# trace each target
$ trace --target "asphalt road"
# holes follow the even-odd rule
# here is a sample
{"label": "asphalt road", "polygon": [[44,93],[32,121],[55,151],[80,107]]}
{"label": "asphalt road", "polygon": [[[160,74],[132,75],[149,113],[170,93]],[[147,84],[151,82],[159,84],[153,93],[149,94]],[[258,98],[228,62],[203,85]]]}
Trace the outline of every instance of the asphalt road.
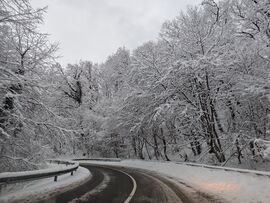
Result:
{"label": "asphalt road", "polygon": [[84,164],[82,166],[90,170],[93,176],[92,179],[79,187],[47,200],[42,201],[42,203],[63,203],[67,202],[78,203],[129,203],[127,202],[134,203],[194,203],[179,187],[167,179],[153,173],[146,171],[128,168],[115,167]]}

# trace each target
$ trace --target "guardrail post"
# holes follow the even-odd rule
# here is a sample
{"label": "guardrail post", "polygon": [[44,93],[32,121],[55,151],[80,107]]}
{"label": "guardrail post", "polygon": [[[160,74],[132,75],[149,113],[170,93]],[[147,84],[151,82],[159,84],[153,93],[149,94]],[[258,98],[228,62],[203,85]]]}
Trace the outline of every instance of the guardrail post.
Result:
{"label": "guardrail post", "polygon": [[57,180],[57,176],[55,176],[54,179],[55,183]]}
{"label": "guardrail post", "polygon": [[71,173],[71,176],[73,176],[73,170]]}

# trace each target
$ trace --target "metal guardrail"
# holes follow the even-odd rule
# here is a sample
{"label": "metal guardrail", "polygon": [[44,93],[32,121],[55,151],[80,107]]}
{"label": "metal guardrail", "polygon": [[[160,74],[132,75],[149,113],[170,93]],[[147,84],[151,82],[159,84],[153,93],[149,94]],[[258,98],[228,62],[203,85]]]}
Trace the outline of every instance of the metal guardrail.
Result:
{"label": "metal guardrail", "polygon": [[173,163],[180,164],[189,166],[198,167],[211,169],[218,170],[229,171],[241,173],[252,174],[259,176],[265,176],[270,177],[270,171],[264,171],[250,170],[246,169],[232,168],[228,167],[214,166],[204,164],[200,164],[188,162],[175,162]]}
{"label": "metal guardrail", "polygon": [[48,169],[32,171],[8,173],[4,173],[0,174],[0,184],[5,184],[16,183],[25,181],[41,179],[50,177],[54,177],[54,181],[57,181],[57,177],[60,175],[66,174],[67,173],[71,173],[71,175],[78,169],[79,165],[79,163],[75,162],[59,160],[47,160],[51,163],[63,164],[71,167],[68,167],[64,169],[56,169],[52,170]]}
{"label": "metal guardrail", "polygon": [[78,161],[82,161],[86,160],[93,161],[106,161],[110,162],[108,161],[115,162],[119,162],[122,160],[119,158],[76,158],[71,160]]}
{"label": "metal guardrail", "polygon": [[257,176],[261,176],[270,177],[270,171],[262,171],[246,169],[234,168],[229,167],[215,166],[205,164],[201,164],[190,162],[177,161],[173,161],[155,160],[156,161],[151,160],[150,162],[168,163],[182,164],[183,165],[197,167],[205,168],[209,169],[218,170],[228,171],[241,173],[257,175]]}

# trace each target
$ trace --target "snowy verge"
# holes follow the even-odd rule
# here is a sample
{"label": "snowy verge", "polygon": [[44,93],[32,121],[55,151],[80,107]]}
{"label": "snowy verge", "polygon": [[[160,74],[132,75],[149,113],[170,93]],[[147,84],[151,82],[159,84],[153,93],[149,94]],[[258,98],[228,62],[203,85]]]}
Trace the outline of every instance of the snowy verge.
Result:
{"label": "snowy verge", "polygon": [[80,161],[80,163],[87,163],[118,166],[129,167],[151,170],[162,174],[170,178],[173,178],[176,182],[184,183],[197,191],[201,194],[207,195],[215,198],[216,199],[221,199],[225,200],[229,202],[246,203],[270,203],[270,195],[269,191],[270,185],[270,178],[263,176],[258,176],[254,174],[248,173],[243,174],[238,172],[230,171],[225,171],[206,168],[190,166],[175,163],[167,162],[152,162],[136,160],[123,160],[120,162],[113,162],[91,161]]}
{"label": "snowy verge", "polygon": [[70,173],[58,176],[58,181],[55,183],[53,177],[32,181],[21,183],[14,187],[9,188],[9,185],[2,189],[0,195],[0,203],[24,202],[35,202],[51,198],[56,195],[72,189],[81,185],[88,181],[92,176],[88,169],[82,168],[84,167],[79,167],[72,177]]}

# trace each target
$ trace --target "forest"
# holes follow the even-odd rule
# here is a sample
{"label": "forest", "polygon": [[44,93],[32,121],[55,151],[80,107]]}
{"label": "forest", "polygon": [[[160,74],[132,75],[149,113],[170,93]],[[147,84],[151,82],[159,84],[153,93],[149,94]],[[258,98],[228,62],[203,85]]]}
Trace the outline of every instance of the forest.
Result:
{"label": "forest", "polygon": [[199,5],[189,7],[174,18],[163,23],[159,33],[159,38],[146,42],[132,51],[122,46],[102,63],[93,62],[90,55],[88,61],[83,61],[63,67],[58,61],[59,44],[50,42],[48,33],[42,33],[39,28],[46,17],[47,7],[34,9],[29,0],[0,0],[0,172],[38,169],[47,158],[63,156],[80,157],[113,157],[125,159],[133,159],[194,162],[254,169],[265,166],[270,159],[270,104],[270,4],[268,0],[205,0]]}

